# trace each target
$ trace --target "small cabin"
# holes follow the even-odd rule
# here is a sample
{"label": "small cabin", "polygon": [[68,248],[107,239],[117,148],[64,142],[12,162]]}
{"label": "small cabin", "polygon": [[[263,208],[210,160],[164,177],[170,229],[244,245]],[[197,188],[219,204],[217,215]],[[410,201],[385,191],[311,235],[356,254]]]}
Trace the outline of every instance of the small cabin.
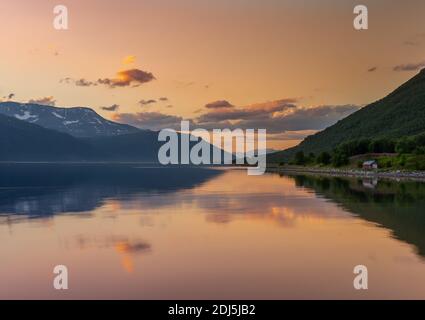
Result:
{"label": "small cabin", "polygon": [[371,170],[378,169],[378,165],[376,161],[374,160],[371,160],[363,162],[363,169],[367,170]]}

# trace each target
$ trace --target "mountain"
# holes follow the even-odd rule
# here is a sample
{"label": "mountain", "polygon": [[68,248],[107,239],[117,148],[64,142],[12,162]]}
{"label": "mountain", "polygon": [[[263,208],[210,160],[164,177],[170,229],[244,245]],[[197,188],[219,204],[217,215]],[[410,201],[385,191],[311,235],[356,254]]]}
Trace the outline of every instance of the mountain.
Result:
{"label": "mountain", "polygon": [[154,162],[158,162],[158,151],[163,142],[158,142],[158,133],[151,131],[141,131],[139,132],[130,134],[113,136],[96,137],[81,139],[85,142],[90,145],[101,154],[105,155],[108,160],[113,161],[131,161]]}
{"label": "mountain", "polygon": [[68,108],[62,108],[28,103],[2,102],[0,105],[0,114],[12,117],[30,123],[36,124],[42,127],[69,134],[75,137],[87,137],[110,136],[114,136],[139,132],[140,130],[132,126],[113,122],[105,119],[99,115],[93,110],[89,108],[80,107]]}
{"label": "mountain", "polygon": [[0,115],[0,161],[60,161],[89,160],[101,155],[99,152],[95,152],[92,146],[81,140],[64,133],[62,133],[52,130],[46,129],[37,125],[2,115]]}
{"label": "mountain", "polygon": [[[152,131],[139,131],[141,132],[131,134],[106,137],[87,138],[82,140],[90,145],[101,154],[111,161],[123,161],[158,162],[158,153],[160,148],[165,142],[158,141],[158,132]],[[214,150],[220,150],[222,158],[224,157],[225,151],[219,149],[210,143],[210,160],[212,164],[212,157]],[[178,134],[179,144],[179,158],[180,160],[181,144],[181,140],[182,134]],[[190,141],[189,146],[190,149],[199,142]]]}
{"label": "mountain", "polygon": [[[11,117],[0,114],[0,161],[23,161],[27,162],[48,161],[89,161],[128,162],[128,161],[158,163],[158,149],[165,143],[158,141],[158,132],[146,130],[139,130],[135,133],[107,136],[99,136],[84,138],[80,138],[74,137],[69,134],[45,128],[34,123],[30,123],[15,117]],[[211,156],[215,147],[210,145]],[[190,142],[190,148],[197,143],[198,142]],[[179,142],[182,136],[179,134]]]}
{"label": "mountain", "polygon": [[415,135],[425,132],[425,69],[384,98],[373,103],[363,108],[340,121],[334,125],[314,135],[308,137],[301,143],[297,146],[268,156],[268,162],[278,162],[292,158],[296,152],[301,151],[308,153],[312,152],[317,154],[323,151],[330,151],[338,145],[349,140],[364,138],[374,139],[379,138],[397,138]]}

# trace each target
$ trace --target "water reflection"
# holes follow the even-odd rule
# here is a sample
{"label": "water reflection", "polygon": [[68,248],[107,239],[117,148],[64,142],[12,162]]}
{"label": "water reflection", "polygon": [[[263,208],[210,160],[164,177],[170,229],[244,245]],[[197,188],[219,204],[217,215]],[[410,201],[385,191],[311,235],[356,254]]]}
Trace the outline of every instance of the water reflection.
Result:
{"label": "water reflection", "polygon": [[336,203],[347,211],[352,213],[367,221],[372,222],[391,231],[394,238],[406,242],[415,246],[419,255],[425,258],[425,184],[421,182],[409,181],[403,181],[359,179],[350,179],[331,177],[319,177],[298,175],[292,177],[298,187],[304,187],[315,191],[318,195]]}
{"label": "water reflection", "polygon": [[[219,299],[350,298],[425,298],[425,279],[423,214],[425,187],[420,183],[294,176],[290,177],[271,174],[257,177],[247,176],[246,170],[216,170],[197,168],[148,168],[129,165],[63,166],[49,165],[22,165],[0,166],[0,249],[2,260],[0,267],[0,298],[157,299]],[[64,295],[51,288],[52,265],[66,264],[72,272],[72,289]],[[353,265],[366,264],[374,281],[369,291],[360,293],[352,289]]]}
{"label": "water reflection", "polygon": [[19,221],[17,215],[32,218],[46,217],[62,213],[89,213],[104,204],[107,199],[120,199],[124,201],[128,198],[140,194],[147,196],[158,194],[167,194],[176,192],[180,190],[195,188],[206,181],[221,174],[221,171],[203,168],[187,168],[183,167],[177,168],[139,167],[135,165],[110,165],[45,164],[13,164],[9,165],[0,165],[0,216],[8,217],[7,222]]}

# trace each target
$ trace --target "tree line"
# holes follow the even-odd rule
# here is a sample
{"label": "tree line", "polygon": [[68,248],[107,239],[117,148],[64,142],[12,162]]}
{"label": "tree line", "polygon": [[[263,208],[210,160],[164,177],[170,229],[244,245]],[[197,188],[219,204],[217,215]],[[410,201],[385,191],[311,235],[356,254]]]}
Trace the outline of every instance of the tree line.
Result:
{"label": "tree line", "polygon": [[289,164],[302,165],[312,165],[316,164],[323,165],[332,165],[337,167],[349,164],[349,158],[357,155],[361,155],[371,153],[388,153],[402,155],[412,154],[417,155],[425,155],[425,133],[414,136],[408,136],[397,139],[387,138],[370,139],[366,138],[350,140],[339,145],[331,152],[324,151],[317,155],[313,153],[306,154],[302,151],[297,152],[293,160]]}

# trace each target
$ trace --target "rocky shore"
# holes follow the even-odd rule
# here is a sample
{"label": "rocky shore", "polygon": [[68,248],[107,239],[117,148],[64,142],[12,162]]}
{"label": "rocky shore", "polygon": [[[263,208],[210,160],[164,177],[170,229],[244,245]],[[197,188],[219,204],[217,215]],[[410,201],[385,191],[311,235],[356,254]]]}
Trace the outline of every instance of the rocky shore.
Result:
{"label": "rocky shore", "polygon": [[374,178],[403,179],[421,181],[425,181],[425,171],[405,171],[399,170],[395,171],[383,170],[370,170],[354,169],[344,168],[314,167],[292,166],[286,165],[288,166],[271,166],[267,168],[267,172],[279,173],[288,174],[305,174],[322,175],[340,177]]}

